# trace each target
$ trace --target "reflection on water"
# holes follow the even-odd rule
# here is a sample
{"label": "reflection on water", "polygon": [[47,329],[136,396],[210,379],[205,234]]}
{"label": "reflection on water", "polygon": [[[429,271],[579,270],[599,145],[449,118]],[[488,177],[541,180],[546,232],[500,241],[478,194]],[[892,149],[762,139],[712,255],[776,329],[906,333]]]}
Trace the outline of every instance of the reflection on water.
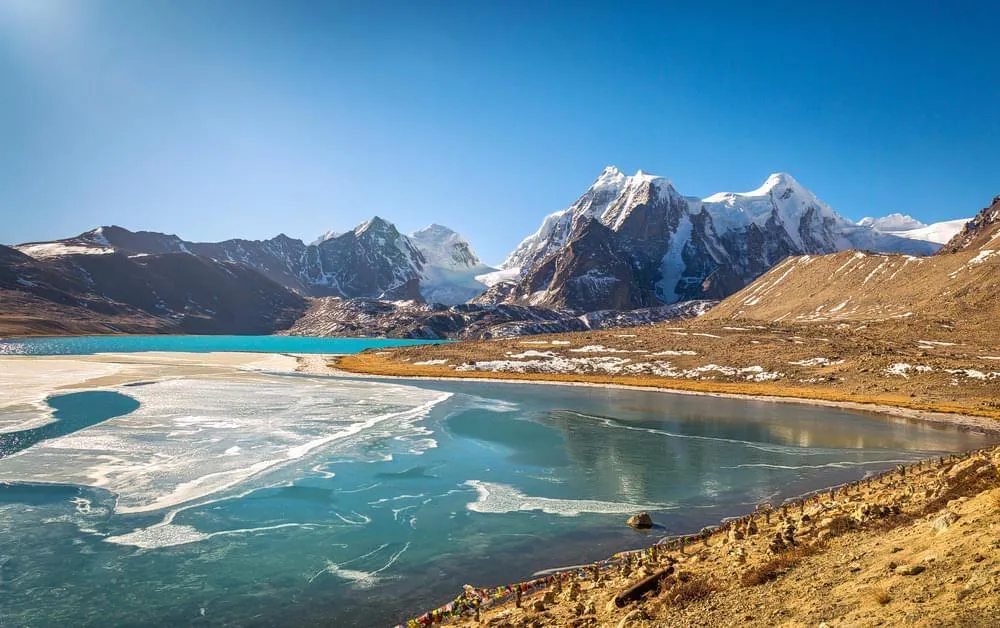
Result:
{"label": "reflection on water", "polygon": [[179,379],[112,391],[53,398],[57,419],[44,438],[0,460],[0,528],[3,617],[13,625],[386,625],[450,598],[466,583],[487,585],[517,580],[539,569],[600,558],[619,549],[649,544],[657,537],[626,528],[621,522],[632,509],[647,508],[662,527],[656,534],[692,531],[765,500],[779,500],[817,487],[842,482],[934,452],[984,446],[989,438],[824,408],[633,391],[479,383],[421,383],[268,376],[253,384],[215,379]]}

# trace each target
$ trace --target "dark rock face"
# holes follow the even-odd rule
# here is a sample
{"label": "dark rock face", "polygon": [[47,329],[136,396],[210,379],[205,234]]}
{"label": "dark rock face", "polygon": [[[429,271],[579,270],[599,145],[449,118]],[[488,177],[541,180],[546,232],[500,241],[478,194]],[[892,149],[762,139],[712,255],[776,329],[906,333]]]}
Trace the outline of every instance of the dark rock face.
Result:
{"label": "dark rock face", "polygon": [[516,337],[544,333],[554,333],[633,326],[695,317],[707,311],[715,302],[692,302],[631,311],[599,311],[582,314],[574,311],[512,304],[487,305],[467,304],[452,306],[359,298],[347,299],[329,297],[313,299],[308,310],[286,333],[294,335],[357,337],[361,336],[432,339],[482,339]]}
{"label": "dark rock face", "polygon": [[327,240],[314,247],[309,247],[303,273],[309,285],[325,288],[328,295],[394,299],[408,299],[421,300],[419,288],[420,273],[425,263],[423,255],[388,222],[376,217],[355,230]]}
{"label": "dark rock face", "polygon": [[987,247],[1000,248],[1000,195],[993,199],[991,205],[983,209],[950,241],[941,249],[940,254],[954,253],[964,250],[982,249]]}

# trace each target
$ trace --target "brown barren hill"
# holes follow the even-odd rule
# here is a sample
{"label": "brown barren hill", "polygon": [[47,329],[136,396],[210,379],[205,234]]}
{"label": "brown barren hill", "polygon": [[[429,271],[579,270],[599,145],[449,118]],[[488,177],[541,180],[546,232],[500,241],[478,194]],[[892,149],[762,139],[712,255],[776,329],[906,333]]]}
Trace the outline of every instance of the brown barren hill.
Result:
{"label": "brown barren hill", "polygon": [[712,310],[703,318],[703,322],[733,320],[788,324],[837,322],[849,324],[914,320],[935,320],[965,331],[982,330],[994,335],[1000,307],[1000,250],[985,248],[967,248],[956,252],[924,258],[902,255],[875,254],[853,251],[824,256],[790,257],[756,281]]}

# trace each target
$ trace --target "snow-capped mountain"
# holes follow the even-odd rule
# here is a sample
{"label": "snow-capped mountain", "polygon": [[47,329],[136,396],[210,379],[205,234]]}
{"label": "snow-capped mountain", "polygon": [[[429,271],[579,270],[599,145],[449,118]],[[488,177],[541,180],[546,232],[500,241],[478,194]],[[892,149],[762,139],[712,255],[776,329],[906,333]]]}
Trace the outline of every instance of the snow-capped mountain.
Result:
{"label": "snow-capped mountain", "polygon": [[116,226],[102,227],[65,240],[22,244],[15,248],[28,255],[37,258],[73,255],[119,253],[132,257],[184,253],[247,266],[287,288],[305,296],[330,296],[414,300],[438,300],[450,304],[463,302],[486,288],[473,277],[494,270],[480,262],[466,241],[446,227],[433,226],[414,234],[414,239],[400,233],[393,224],[378,216],[345,233],[328,232],[311,246],[283,234],[267,240],[236,239],[210,243],[188,242],[174,235],[143,231],[135,232]]}
{"label": "snow-capped mountain", "polygon": [[917,229],[928,226],[911,216],[899,213],[893,213],[886,216],[878,218],[870,217],[863,218],[857,223],[861,226],[869,226],[884,232],[890,232],[905,231]]}
{"label": "snow-capped mountain", "polygon": [[437,224],[432,224],[410,234],[409,239],[422,254],[425,260],[421,281],[421,293],[426,301],[451,305],[463,303],[485,291],[487,286],[478,280],[478,276],[493,272],[497,270],[482,263],[467,240],[453,230]]}
{"label": "snow-capped mountain", "polygon": [[867,226],[884,233],[908,239],[926,241],[944,245],[963,229],[969,219],[960,219],[927,224],[921,222],[908,215],[894,213],[881,218],[866,217],[857,223],[861,226]]}
{"label": "snow-capped mountain", "polygon": [[516,277],[507,283],[498,283],[476,301],[525,303],[586,310],[639,308],[684,300],[721,298],[736,291],[789,255],[828,253],[852,248],[923,255],[933,253],[939,245],[884,233],[867,224],[857,224],[841,216],[788,174],[774,173],[758,189],[743,193],[716,193],[704,199],[682,196],[667,179],[639,171],[631,177],[610,166],[571,207],[547,216],[538,231],[524,239],[506,259],[501,270]]}

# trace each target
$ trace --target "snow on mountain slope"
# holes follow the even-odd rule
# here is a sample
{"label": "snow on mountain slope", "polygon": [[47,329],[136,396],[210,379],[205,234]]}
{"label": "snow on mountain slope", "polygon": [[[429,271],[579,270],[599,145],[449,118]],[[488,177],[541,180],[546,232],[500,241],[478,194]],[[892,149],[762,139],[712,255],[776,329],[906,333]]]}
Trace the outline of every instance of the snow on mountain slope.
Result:
{"label": "snow on mountain slope", "polygon": [[450,305],[463,303],[485,291],[489,286],[478,279],[496,270],[482,263],[467,240],[453,230],[437,224],[432,224],[410,234],[409,238],[417,249],[422,253],[426,261],[421,278],[421,293],[425,301]]}
{"label": "snow on mountain slope", "polygon": [[970,219],[960,219],[940,222],[907,229],[892,229],[885,227],[875,227],[880,231],[898,237],[935,243],[939,245],[944,245],[963,229]]}
{"label": "snow on mountain slope", "polygon": [[[753,224],[763,229],[772,220],[785,231],[798,248],[805,250],[816,244],[834,247],[849,248],[850,244],[843,237],[842,231],[853,223],[843,218],[787,173],[773,173],[758,189],[743,193],[716,193],[702,200],[703,205],[711,216],[718,233],[744,229]],[[809,243],[804,240],[808,237],[814,241]]]}
{"label": "snow on mountain slope", "polygon": [[861,226],[866,226],[874,228],[884,232],[893,232],[915,230],[928,226],[911,216],[898,213],[893,213],[880,218],[866,217],[857,223]]}
{"label": "snow on mountain slope", "polygon": [[310,245],[317,246],[321,243],[339,236],[343,233],[332,230],[328,230],[313,241]]}

